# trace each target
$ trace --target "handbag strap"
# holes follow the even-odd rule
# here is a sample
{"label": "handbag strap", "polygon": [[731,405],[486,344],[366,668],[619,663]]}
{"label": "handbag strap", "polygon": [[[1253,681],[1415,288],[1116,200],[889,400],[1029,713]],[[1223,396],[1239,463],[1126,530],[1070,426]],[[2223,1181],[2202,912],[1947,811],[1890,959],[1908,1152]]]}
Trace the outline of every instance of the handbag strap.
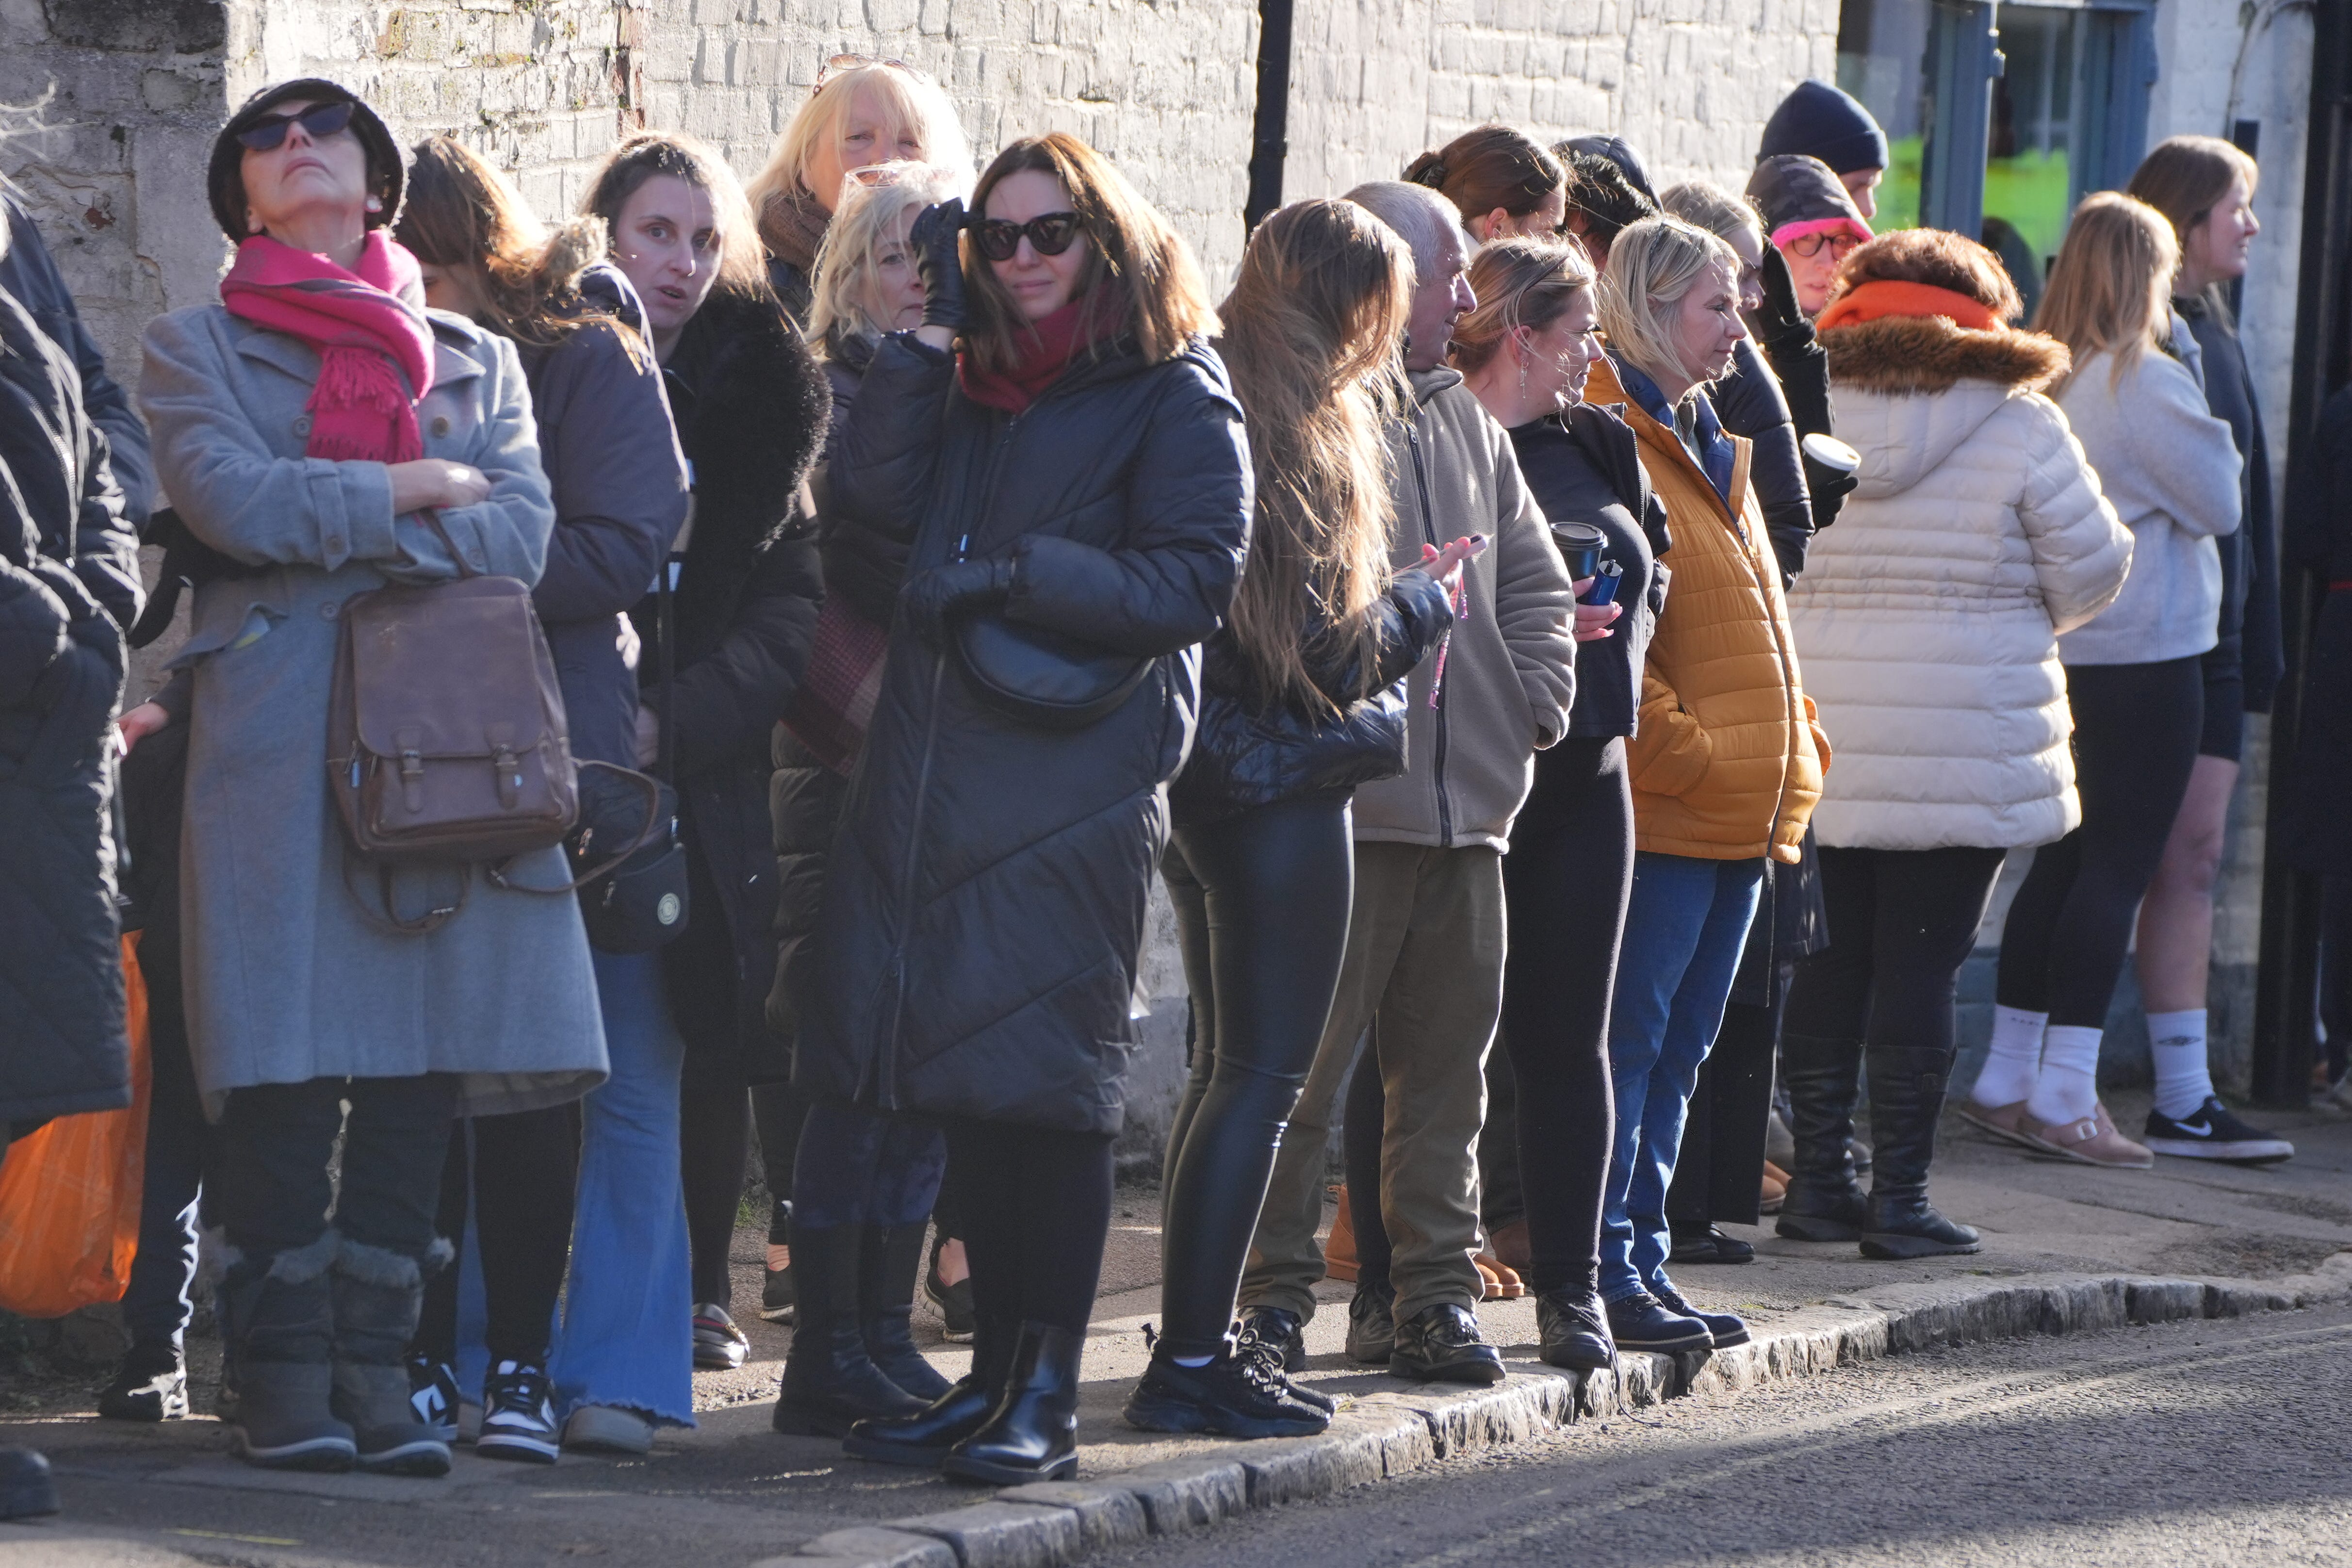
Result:
{"label": "handbag strap", "polygon": [[596,767],[618,773],[642,785],[646,798],[645,826],[631,842],[593,868],[557,888],[543,888],[508,879],[513,862],[512,858],[484,868],[488,880],[504,890],[552,896],[574,892],[617,869],[629,858],[656,840],[667,828],[661,809],[661,782],[642,773],[601,761],[592,760],[578,763],[581,772]]}
{"label": "handbag strap", "polygon": [[348,841],[342,847],[341,863],[343,886],[364,919],[378,931],[394,935],[425,935],[439,929],[463,910],[470,897],[472,864],[448,861],[460,872],[461,881],[456,902],[436,907],[414,920],[404,920],[396,914],[393,893],[394,866],[381,862],[376,865],[379,893],[383,906],[382,914],[373,908],[351,879],[354,854]]}
{"label": "handbag strap", "polygon": [[481,574],[471,567],[447,531],[439,515],[439,509],[428,507],[420,509],[418,514],[438,538],[447,551],[457,570],[460,580],[472,578]]}

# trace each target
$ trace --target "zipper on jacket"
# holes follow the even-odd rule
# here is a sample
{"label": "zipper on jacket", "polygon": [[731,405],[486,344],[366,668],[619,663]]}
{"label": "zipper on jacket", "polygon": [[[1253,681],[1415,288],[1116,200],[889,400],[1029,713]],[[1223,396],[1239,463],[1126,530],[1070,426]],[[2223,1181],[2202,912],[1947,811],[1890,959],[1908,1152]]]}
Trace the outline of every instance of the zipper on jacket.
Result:
{"label": "zipper on jacket", "polygon": [[[1441,688],[1436,693],[1434,727],[1435,732],[1433,765],[1441,847],[1452,848],[1454,834],[1450,801],[1444,780],[1448,749],[1448,721]],[[1433,547],[1442,547],[1436,536],[1428,481],[1416,428],[1417,407],[1406,416],[1405,431],[1416,480],[1425,541]],[[1468,603],[1467,563],[1463,563],[1465,610]]]}

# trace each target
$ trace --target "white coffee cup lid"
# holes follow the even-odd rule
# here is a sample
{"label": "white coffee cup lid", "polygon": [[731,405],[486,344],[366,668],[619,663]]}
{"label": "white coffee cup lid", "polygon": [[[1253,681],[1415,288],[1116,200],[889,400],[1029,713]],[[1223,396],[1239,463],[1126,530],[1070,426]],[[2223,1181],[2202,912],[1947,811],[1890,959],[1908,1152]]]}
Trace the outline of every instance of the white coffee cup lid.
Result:
{"label": "white coffee cup lid", "polygon": [[1851,446],[1831,436],[1821,434],[1811,434],[1804,437],[1801,444],[1804,454],[1823,467],[1841,473],[1851,474],[1858,469],[1861,460],[1860,454]]}

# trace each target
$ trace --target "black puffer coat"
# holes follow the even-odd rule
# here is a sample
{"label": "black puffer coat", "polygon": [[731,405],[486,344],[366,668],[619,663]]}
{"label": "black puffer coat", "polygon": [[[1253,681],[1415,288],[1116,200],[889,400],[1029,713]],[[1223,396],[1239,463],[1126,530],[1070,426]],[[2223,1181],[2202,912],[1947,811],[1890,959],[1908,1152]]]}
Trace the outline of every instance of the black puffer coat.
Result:
{"label": "black puffer coat", "polygon": [[1253,496],[1242,416],[1215,353],[1202,342],[1158,364],[1123,352],[1074,366],[1018,417],[979,405],[961,394],[950,359],[901,335],[884,340],[840,437],[831,474],[835,505],[849,525],[889,529],[919,515],[910,574],[967,554],[1014,557],[1018,584],[1003,614],[1128,654],[1155,657],[1153,669],[1119,710],[1083,731],[1043,731],[1005,719],[978,703],[946,658],[902,620],[894,626],[885,683],[825,880],[822,1005],[803,1027],[793,1082],[805,1092],[902,1110],[1109,1134],[1123,1123],[1122,1085],[1133,1041],[1129,1012],[1150,884],[1169,831],[1165,788],[1183,763],[1199,702],[1197,645],[1227,612],[1245,548]]}
{"label": "black puffer coat", "polygon": [[1748,479],[1758,497],[1785,587],[1801,574],[1816,519],[1800,447],[1800,435],[1780,381],[1752,341],[1743,339],[1736,345],[1732,370],[1707,390],[1722,428],[1753,442]]}
{"label": "black puffer coat", "polygon": [[2285,809],[2273,826],[2290,863],[2310,874],[2352,876],[2352,385],[2328,398],[2308,437],[2295,443],[2284,496],[2284,562],[2299,594],[2301,574],[2309,573],[2328,587],[2314,627],[2292,755],[2284,759],[2289,786]]}
{"label": "black puffer coat", "polygon": [[130,1078],[106,755],[126,667],[122,626],[139,609],[135,578],[126,590],[116,570],[128,532],[105,458],[105,441],[87,415],[75,363],[12,297],[0,300],[0,1129],[129,1103]]}
{"label": "black puffer coat", "polygon": [[674,742],[683,826],[691,854],[691,911],[687,933],[662,950],[674,1017],[690,1049],[732,1052],[752,1081],[778,1075],[782,1063],[763,1016],[775,965],[776,893],[768,803],[772,729],[803,673],[823,590],[815,544],[794,504],[824,432],[829,394],[822,370],[776,306],[716,292],[686,329],[665,370],[673,415],[694,483],[692,526],[673,601],[677,635],[675,690],[665,699],[659,681],[656,601],[649,595],[630,613],[646,645],[638,673],[643,701],[659,710]]}
{"label": "black puffer coat", "polygon": [[1398,573],[1388,595],[1371,606],[1380,648],[1371,697],[1359,699],[1358,662],[1350,647],[1343,661],[1319,667],[1311,659],[1327,629],[1319,619],[1303,629],[1301,638],[1310,656],[1308,673],[1323,694],[1344,705],[1339,713],[1308,713],[1294,703],[1269,703],[1259,689],[1255,672],[1229,629],[1222,629],[1203,645],[1202,710],[1192,755],[1171,790],[1173,823],[1183,827],[1217,821],[1262,806],[1311,793],[1344,789],[1403,773],[1406,766],[1406,697],[1402,682],[1453,626],[1454,613],[1444,590],[1424,572]]}

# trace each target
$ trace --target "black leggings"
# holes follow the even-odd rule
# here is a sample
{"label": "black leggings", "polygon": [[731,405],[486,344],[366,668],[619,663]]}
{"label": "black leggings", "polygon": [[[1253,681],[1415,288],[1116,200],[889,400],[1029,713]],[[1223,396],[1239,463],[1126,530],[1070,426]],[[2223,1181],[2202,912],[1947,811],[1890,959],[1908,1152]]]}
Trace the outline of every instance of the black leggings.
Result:
{"label": "black leggings", "polygon": [[2129,945],[2137,910],[2157,869],[2190,777],[2202,731],[2203,677],[2200,658],[2191,657],[2152,664],[2068,667],[2067,673],[2082,825],[2057,843],[2041,848],[2006,918],[1998,969],[1997,999],[2001,1005],[2047,1015],[2052,1026],[2102,1028]]}
{"label": "black leggings", "polygon": [[1344,960],[1354,881],[1349,791],[1277,802],[1215,824],[1178,829],[1164,862],[1164,879],[1178,915],[1193,1021],[1189,1081],[1171,1132],[1165,1166],[1162,1314],[1168,1354],[1191,1357],[1215,1354],[1232,1322],[1237,1289],[1285,1128],[1318,1052]]}
{"label": "black leggings", "polygon": [[731,1307],[730,1252],[743,1194],[753,1115],[757,1114],[764,1174],[774,1197],[788,1201],[793,1192],[793,1172],[806,1107],[784,1084],[765,1084],[747,1090],[745,1078],[731,1050],[695,1048],[690,1041],[680,1079],[681,1171],[690,1245],[693,1302]]}
{"label": "black leggings", "polygon": [[[228,1240],[257,1273],[274,1254],[308,1246],[326,1232],[331,1203],[335,1228],[349,1239],[424,1261],[435,1239],[438,1186],[457,1100],[456,1076],[437,1073],[404,1078],[324,1079],[240,1088],[229,1092],[215,1145],[215,1207]],[[329,1170],[339,1131],[343,1137],[339,1183]]]}
{"label": "black leggings", "polygon": [[1873,1047],[1953,1049],[1958,976],[1970,952],[2006,855],[2003,849],[1954,847],[1917,852],[1825,847],[1819,853],[1831,947],[1801,961],[1788,1005],[1786,1027],[1792,1034]]}
{"label": "black leggings", "polygon": [[[554,1310],[568,1267],[581,1138],[577,1102],[536,1110],[460,1121],[453,1130],[442,1178],[437,1226],[461,1252],[469,1211],[477,1229],[487,1317],[485,1341],[489,1359],[546,1367]],[[415,1347],[438,1363],[456,1363],[460,1268],[452,1266],[427,1282]]]}
{"label": "black leggings", "polygon": [[1003,1328],[1035,1321],[1083,1335],[1091,1314],[1110,1215],[1114,1184],[1113,1135],[1062,1131],[1013,1123],[959,1119],[945,1121],[950,1174],[964,1207],[965,1241],[977,1316]]}

